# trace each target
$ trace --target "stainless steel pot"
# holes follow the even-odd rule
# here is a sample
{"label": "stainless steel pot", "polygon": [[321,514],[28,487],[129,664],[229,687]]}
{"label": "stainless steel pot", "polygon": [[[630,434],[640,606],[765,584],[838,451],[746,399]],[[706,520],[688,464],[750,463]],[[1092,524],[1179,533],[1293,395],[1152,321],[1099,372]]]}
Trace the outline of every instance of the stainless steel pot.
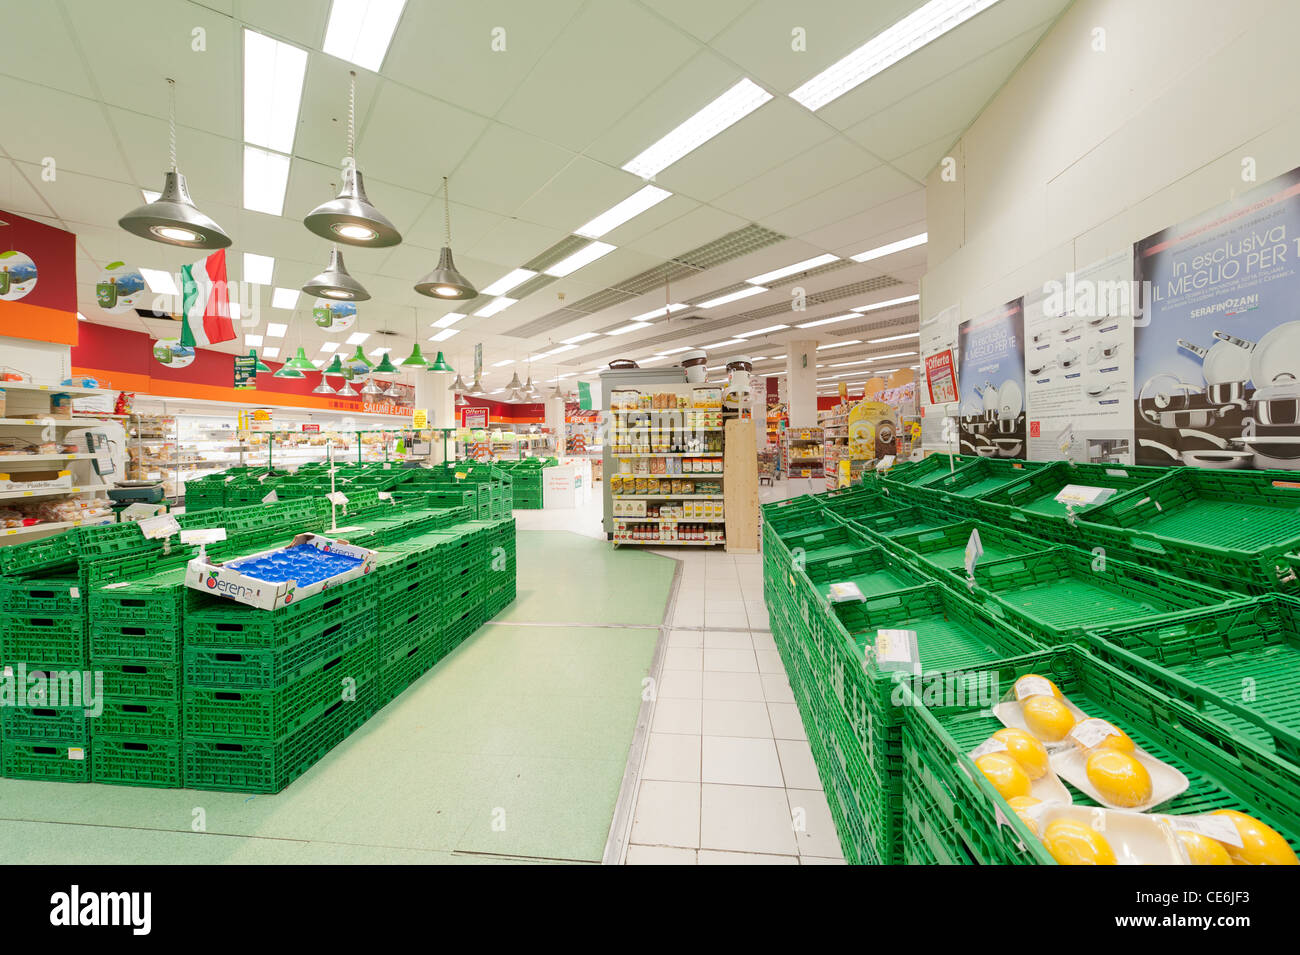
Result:
{"label": "stainless steel pot", "polygon": [[1255,416],[1259,424],[1269,426],[1300,426],[1300,382],[1288,382],[1258,388],[1251,397],[1255,405]]}

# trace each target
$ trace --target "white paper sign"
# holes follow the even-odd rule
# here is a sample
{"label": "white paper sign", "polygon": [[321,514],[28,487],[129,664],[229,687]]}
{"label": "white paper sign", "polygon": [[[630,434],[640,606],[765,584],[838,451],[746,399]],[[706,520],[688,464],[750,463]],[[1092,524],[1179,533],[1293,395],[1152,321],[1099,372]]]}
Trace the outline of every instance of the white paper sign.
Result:
{"label": "white paper sign", "polygon": [[832,602],[865,601],[865,597],[858,586],[851,582],[830,583],[829,590],[829,598]]}
{"label": "white paper sign", "polygon": [[342,506],[347,504],[349,500],[347,496],[342,491],[335,491],[326,495],[328,501],[336,505]]}
{"label": "white paper sign", "polygon": [[272,490],[260,500],[264,503],[274,503],[278,502],[278,495],[276,491]]}
{"label": "white paper sign", "polygon": [[875,643],[875,657],[878,666],[883,669],[900,670],[917,674],[921,673],[916,631],[897,629],[878,629]]}
{"label": "white paper sign", "polygon": [[182,532],[176,517],[169,514],[164,514],[139,520],[138,524],[144,537],[151,540],[166,538]]}
{"label": "white paper sign", "polygon": [[876,466],[876,470],[886,471],[893,466],[897,457],[891,453],[890,455],[886,455],[879,460]]}
{"label": "white paper sign", "polygon": [[1097,504],[1103,502],[1114,493],[1114,489],[1108,488],[1069,484],[1064,487],[1055,497],[1056,502],[1076,506]]}
{"label": "white paper sign", "polygon": [[219,542],[227,539],[227,533],[225,528],[207,528],[199,529],[180,530],[180,536],[182,543],[191,544],[202,544]]}
{"label": "white paper sign", "polygon": [[984,550],[978,528],[973,528],[965,549],[965,567],[968,577],[973,578],[977,561],[983,556]]}
{"label": "white paper sign", "polygon": [[1174,829],[1196,833],[1223,843],[1241,848],[1244,844],[1236,825],[1227,817],[1210,815],[1200,816],[1162,816]]}

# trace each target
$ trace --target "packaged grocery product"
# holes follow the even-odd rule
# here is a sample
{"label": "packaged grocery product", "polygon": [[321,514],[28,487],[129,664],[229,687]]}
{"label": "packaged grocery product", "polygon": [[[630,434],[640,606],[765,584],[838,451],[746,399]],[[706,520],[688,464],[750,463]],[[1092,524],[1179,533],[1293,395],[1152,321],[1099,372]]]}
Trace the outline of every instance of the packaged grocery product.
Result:
{"label": "packaged grocery product", "polygon": [[1115,749],[1131,754],[1136,748],[1132,740],[1123,731],[1107,720],[1093,717],[1078,721],[1070,730],[1068,736],[1071,742],[1085,752],[1100,747]]}
{"label": "packaged grocery product", "polygon": [[1300,863],[1292,849],[1281,835],[1263,822],[1239,811],[1226,809],[1217,811],[1211,815],[1227,818],[1235,826],[1242,845],[1225,844],[1225,849],[1236,865],[1296,865]]}
{"label": "packaged grocery product", "polygon": [[1018,762],[1005,752],[995,752],[981,755],[975,759],[975,764],[1004,799],[1009,799],[1019,796],[1029,796],[1031,791],[1031,783],[1030,779]]}
{"label": "packaged grocery product", "polygon": [[1162,817],[1128,811],[1047,803],[1024,807],[1023,812],[1036,822],[1044,846],[1060,865],[1186,865],[1190,862],[1185,846],[1173,827]]}
{"label": "packaged grocery product", "polygon": [[[1053,771],[1046,751],[1039,742],[1023,729],[1007,729],[999,731],[967,754],[990,780],[998,791],[1008,800],[1016,796],[1028,796],[1040,801],[1068,804],[1073,801],[1070,792]],[[1007,769],[1004,761],[1013,762],[1027,785],[1022,787],[1016,774]],[[1012,787],[1005,791],[990,770],[1008,780]],[[1034,746],[1041,750],[1041,756],[1035,753]],[[1017,759],[1017,753],[1025,760]]]}
{"label": "packaged grocery product", "polygon": [[1008,727],[995,732],[992,737],[1002,742],[1007,748],[1007,753],[1019,763],[1031,780],[1039,779],[1050,771],[1047,751],[1041,742],[1027,731]]}
{"label": "packaged grocery product", "polygon": [[1039,739],[1048,742],[1057,742],[1065,738],[1076,722],[1076,714],[1060,699],[1050,696],[1033,696],[1020,702],[1019,706],[1024,723],[1029,732]]}
{"label": "packaged grocery product", "polygon": [[1110,808],[1146,811],[1167,802],[1186,790],[1189,785],[1187,778],[1180,770],[1137,747],[1130,753],[1116,749],[1096,748],[1085,752],[1072,744],[1053,751],[1050,760],[1054,772],[1099,803]]}
{"label": "packaged grocery product", "polygon": [[1048,851],[1060,865],[1118,865],[1115,854],[1108,841],[1103,835],[1087,825],[1072,819],[1056,819],[1047,825],[1042,837],[1043,842]]}
{"label": "packaged grocery product", "polygon": [[1101,748],[1092,750],[1086,755],[1085,770],[1088,779],[1101,795],[1107,804],[1124,808],[1135,808],[1149,803],[1153,792],[1151,776],[1143,764],[1127,752],[1114,749]]}

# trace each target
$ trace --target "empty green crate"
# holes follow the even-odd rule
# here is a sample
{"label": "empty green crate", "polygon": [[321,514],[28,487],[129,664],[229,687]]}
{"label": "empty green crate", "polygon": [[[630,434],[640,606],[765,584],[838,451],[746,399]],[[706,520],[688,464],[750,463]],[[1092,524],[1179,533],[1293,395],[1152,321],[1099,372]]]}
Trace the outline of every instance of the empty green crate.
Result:
{"label": "empty green crate", "polygon": [[977,458],[940,454],[932,454],[919,461],[896,465],[890,469],[882,483],[887,485],[927,486],[946,475],[954,473],[957,469],[981,459]]}
{"label": "empty green crate", "polygon": [[[820,599],[822,606],[829,603],[830,585],[837,583],[851,583],[856,585],[864,596],[872,596],[928,583],[930,579],[900,558],[877,546],[869,545],[860,550],[844,555],[808,561],[803,570],[803,577]],[[796,599],[801,595],[792,593]]]}
{"label": "empty green crate", "polygon": [[1011,484],[1020,482],[1035,471],[1046,466],[1046,462],[1035,462],[979,458],[963,465],[954,472],[946,475],[941,474],[924,484],[925,488],[956,513],[966,516],[976,516],[979,512],[973,500]]}
{"label": "empty green crate", "polygon": [[103,658],[92,657],[94,670],[103,674],[103,692],[106,696],[125,697],[166,702],[178,702],[180,698],[181,679],[177,661],[166,663],[142,660]]}
{"label": "empty green crate", "polygon": [[943,526],[951,522],[952,517],[938,511],[918,506],[904,506],[854,518],[854,523],[876,538],[891,538],[896,535],[907,534]]}
{"label": "empty green crate", "polygon": [[0,729],[5,739],[85,741],[88,737],[88,717],[86,709],[80,706],[4,706],[0,711]]}
{"label": "empty green crate", "polygon": [[100,734],[141,738],[180,739],[182,729],[179,703],[172,700],[153,700],[145,698],[113,697],[105,696],[102,712],[91,720],[91,728],[96,737]]}
{"label": "empty green crate", "polygon": [[0,746],[3,758],[3,775],[8,778],[68,782],[88,782],[91,776],[91,762],[89,749],[84,741],[41,741],[6,738]]}
{"label": "empty green crate", "polygon": [[273,648],[240,645],[214,646],[187,645],[184,650],[183,687],[198,685],[252,689],[268,689],[280,687],[315,669],[317,665],[367,638],[376,629],[373,614],[365,613],[310,633],[294,643]]}
{"label": "empty green crate", "polygon": [[279,739],[315,718],[344,696],[350,687],[361,685],[374,677],[378,669],[378,639],[372,635],[330,659],[317,663],[313,669],[291,682],[274,689],[251,689],[240,687],[213,687],[186,685],[184,689],[184,736],[224,737],[228,736],[269,740]]}
{"label": "empty green crate", "polygon": [[1114,465],[1077,464],[1070,462],[1056,462],[1032,472],[1021,480],[1000,487],[981,496],[982,504],[1010,507],[1019,511],[1031,525],[1040,518],[1066,520],[1069,516],[1082,514],[1099,505],[1077,505],[1070,507],[1055,498],[1069,485],[1108,489],[1114,494],[1122,494],[1167,476],[1169,472],[1163,468]]}
{"label": "empty green crate", "polygon": [[90,610],[92,618],[126,622],[130,621],[179,624],[187,590],[185,583],[186,568],[182,566],[165,571],[142,580],[116,582],[95,588],[90,595]]}
{"label": "empty green crate", "polygon": [[936,574],[951,572],[965,578],[966,550],[973,532],[978,531],[983,552],[979,562],[986,563],[1052,549],[1057,545],[1011,530],[1005,530],[989,523],[967,521],[909,533],[891,535],[890,546],[906,555],[920,566]]}
{"label": "empty green crate", "polygon": [[0,658],[9,663],[24,661],[69,667],[84,667],[88,658],[88,647],[86,633],[86,618],[82,616],[34,616],[6,615],[0,623]]}
{"label": "empty green crate", "polygon": [[179,661],[182,644],[182,630],[178,621],[162,623],[138,622],[126,622],[96,619],[91,623],[89,644],[91,659],[124,659],[155,662],[174,665]]}
{"label": "empty green crate", "polygon": [[90,754],[90,779],[98,783],[163,788],[180,788],[183,780],[183,761],[182,744],[179,739],[137,738],[95,734]]}
{"label": "empty green crate", "polygon": [[0,611],[7,615],[32,616],[83,616],[86,609],[85,593],[81,590],[79,576],[73,575],[64,577],[0,579]]}
{"label": "empty green crate", "polygon": [[61,533],[31,541],[0,547],[0,576],[15,576],[50,570],[75,564],[79,555],[77,528]]}
{"label": "empty green crate", "polygon": [[1045,646],[1069,641],[1088,630],[1148,620],[1175,612],[1223,604],[1227,596],[1221,591],[1113,559],[1102,559],[1072,548],[1058,548],[975,566],[973,595],[990,612],[1004,617],[1016,627],[1038,638]]}
{"label": "empty green crate", "polygon": [[379,629],[381,659],[385,659],[390,652],[397,648],[420,642],[425,634],[436,631],[446,617],[441,593],[434,593],[426,596],[422,601],[397,608],[385,618]]}
{"label": "empty green crate", "polygon": [[233,737],[223,739],[187,738],[184,742],[184,775],[186,788],[210,790],[262,793],[278,793],[302,774],[364,722],[378,706],[378,680],[372,680],[358,688],[356,701],[338,701],[321,715],[285,738],[273,742],[244,739]]}
{"label": "empty green crate", "polygon": [[287,646],[310,634],[319,632],[357,614],[374,611],[374,594],[368,578],[363,576],[273,611],[268,611],[227,600],[221,600],[185,614],[184,629],[186,645],[228,647],[233,646],[273,648]]}
{"label": "empty green crate", "polygon": [[851,554],[871,545],[875,542],[860,530],[846,524],[837,524],[829,528],[788,534],[783,537],[781,542],[796,566],[818,560]]}
{"label": "empty green crate", "polygon": [[445,647],[436,635],[430,635],[424,642],[403,648],[391,661],[385,663],[380,676],[382,699],[386,702],[398,696],[417,679],[435,665],[447,652]]}

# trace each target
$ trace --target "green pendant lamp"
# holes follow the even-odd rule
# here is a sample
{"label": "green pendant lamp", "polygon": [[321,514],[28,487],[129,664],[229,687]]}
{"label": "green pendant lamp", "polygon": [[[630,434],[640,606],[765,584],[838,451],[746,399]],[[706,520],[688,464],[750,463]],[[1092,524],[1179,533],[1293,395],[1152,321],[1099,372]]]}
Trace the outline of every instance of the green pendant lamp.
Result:
{"label": "green pendant lamp", "polygon": [[430,364],[421,351],[420,346],[417,341],[414,345],[411,355],[402,361],[401,365],[406,367],[427,368]]}
{"label": "green pendant lamp", "polygon": [[274,373],[273,377],[280,378],[287,378],[300,379],[305,377],[302,371],[292,367],[290,363],[286,362],[281,368]]}
{"label": "green pendant lamp", "polygon": [[336,353],[333,357],[332,362],[323,370],[322,374],[325,375],[339,377],[345,377],[345,370],[342,365],[340,355]]}
{"label": "green pendant lamp", "polygon": [[361,365],[365,367],[368,373],[369,369],[373,368],[373,364],[364,354],[360,345],[358,344],[353,355],[348,360],[349,364],[354,365]]}
{"label": "green pendant lamp", "polygon": [[455,370],[446,361],[442,352],[439,351],[434,362],[429,365],[427,370],[430,372],[451,373]]}
{"label": "green pendant lamp", "polygon": [[388,352],[383,352],[380,363],[373,368],[372,374],[378,376],[396,376],[400,374],[400,369],[395,366],[392,362]]}
{"label": "green pendant lamp", "polygon": [[306,356],[304,347],[300,345],[297,350],[295,356],[286,363],[289,367],[302,372],[316,370],[310,359]]}
{"label": "green pendant lamp", "polygon": [[273,370],[263,362],[258,355],[255,348],[250,348],[249,357],[253,359],[255,367],[255,372],[259,374],[264,373],[269,373]]}

